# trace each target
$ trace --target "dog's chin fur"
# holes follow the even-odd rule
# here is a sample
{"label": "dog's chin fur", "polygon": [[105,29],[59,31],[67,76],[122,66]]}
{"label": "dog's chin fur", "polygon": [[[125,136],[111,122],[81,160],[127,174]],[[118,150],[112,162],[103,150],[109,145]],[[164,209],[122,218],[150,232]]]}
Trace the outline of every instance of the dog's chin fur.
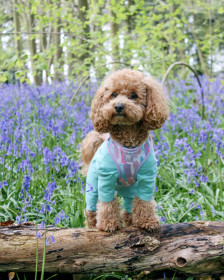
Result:
{"label": "dog's chin fur", "polygon": [[[111,126],[110,135],[112,139],[119,143],[123,146],[131,148],[133,148],[140,145],[144,142],[146,141],[149,136],[149,132],[148,131],[144,129],[144,124],[143,126],[142,121],[138,122],[140,123],[128,124],[119,124]],[[138,133],[135,132],[137,131]]]}

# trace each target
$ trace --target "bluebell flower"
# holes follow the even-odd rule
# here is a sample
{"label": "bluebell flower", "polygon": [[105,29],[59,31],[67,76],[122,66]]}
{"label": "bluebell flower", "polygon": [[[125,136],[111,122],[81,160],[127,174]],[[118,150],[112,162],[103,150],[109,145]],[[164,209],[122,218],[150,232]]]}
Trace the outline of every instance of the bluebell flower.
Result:
{"label": "bluebell flower", "polygon": [[216,209],[215,211],[214,206],[211,206],[211,211],[213,215],[213,218],[216,214]]}
{"label": "bluebell flower", "polygon": [[207,176],[206,176],[203,174],[201,174],[199,178],[200,181],[206,183],[208,180]]}
{"label": "bluebell flower", "polygon": [[40,211],[39,212],[40,214],[44,214],[45,212],[44,206],[42,206]]}
{"label": "bluebell flower", "polygon": [[42,238],[42,236],[40,232],[38,230],[36,233],[36,238]]}
{"label": "bluebell flower", "polygon": [[46,246],[49,246],[49,238],[47,236],[46,241]]}
{"label": "bluebell flower", "polygon": [[160,205],[157,205],[157,209],[159,210],[163,209],[163,207],[160,203]]}
{"label": "bluebell flower", "polygon": [[191,202],[189,209],[201,209],[201,207],[197,202],[193,202],[192,204]]}
{"label": "bluebell flower", "polygon": [[46,204],[45,211],[47,212],[51,212],[51,208],[49,204]]}
{"label": "bluebell flower", "polygon": [[57,215],[56,218],[54,220],[54,224],[56,225],[60,223],[60,219]]}
{"label": "bluebell flower", "polygon": [[25,192],[27,192],[30,186],[30,182],[31,180],[30,176],[26,175],[24,175],[23,187]]}
{"label": "bluebell flower", "polygon": [[45,229],[45,222],[43,221],[42,220],[39,226],[38,225],[39,229]]}
{"label": "bluebell flower", "polygon": [[56,225],[59,224],[62,220],[67,219],[68,219],[68,217],[62,209],[55,218],[54,221],[55,226]]}
{"label": "bluebell flower", "polygon": [[207,143],[207,132],[203,130],[201,130],[200,133],[200,137],[198,141],[198,144],[205,143]]}
{"label": "bluebell flower", "polygon": [[23,222],[21,217],[17,215],[16,218],[16,219],[15,223],[18,224],[22,224],[22,222]]}
{"label": "bluebell flower", "polygon": [[55,239],[53,235],[51,235],[50,238],[52,244],[56,243]]}

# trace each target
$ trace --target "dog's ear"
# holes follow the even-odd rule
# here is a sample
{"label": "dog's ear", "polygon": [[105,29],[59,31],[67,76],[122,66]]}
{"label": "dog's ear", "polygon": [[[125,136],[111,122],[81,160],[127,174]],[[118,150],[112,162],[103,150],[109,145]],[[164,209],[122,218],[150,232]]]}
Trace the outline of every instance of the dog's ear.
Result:
{"label": "dog's ear", "polygon": [[145,114],[143,120],[144,125],[148,128],[147,129],[153,130],[161,128],[161,127],[168,117],[169,115],[169,108],[161,85],[153,78],[149,77],[144,77],[143,82],[146,86],[147,106]]}
{"label": "dog's ear", "polygon": [[104,104],[104,102],[103,98],[105,90],[105,86],[101,85],[101,86],[97,91],[94,96],[91,106],[91,112],[90,117],[93,123],[93,124],[95,131],[99,132],[100,133],[104,133],[108,132],[109,126],[110,126],[110,122],[104,118],[102,113],[101,110]]}

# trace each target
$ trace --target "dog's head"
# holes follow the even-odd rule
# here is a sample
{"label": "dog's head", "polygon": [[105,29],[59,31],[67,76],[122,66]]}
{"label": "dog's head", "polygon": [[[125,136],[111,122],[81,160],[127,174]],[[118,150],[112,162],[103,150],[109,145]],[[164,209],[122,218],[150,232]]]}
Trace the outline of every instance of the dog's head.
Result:
{"label": "dog's head", "polygon": [[158,82],[152,78],[146,78],[142,72],[129,69],[124,69],[116,72],[106,78],[96,93],[93,100],[91,108],[91,116],[95,130],[101,133],[110,132],[111,126],[118,125],[131,125],[136,123],[140,123],[145,126],[146,129],[151,130],[160,128],[167,118],[169,114],[169,109],[164,96],[162,88]]}

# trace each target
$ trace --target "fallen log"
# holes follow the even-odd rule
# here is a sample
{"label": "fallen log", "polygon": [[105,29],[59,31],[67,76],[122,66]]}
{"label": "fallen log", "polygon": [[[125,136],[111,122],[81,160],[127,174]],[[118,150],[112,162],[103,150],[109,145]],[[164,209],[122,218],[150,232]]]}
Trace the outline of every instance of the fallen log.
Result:
{"label": "fallen log", "polygon": [[[115,233],[100,232],[96,230],[86,230],[81,228],[65,229],[53,227],[48,227],[47,232],[47,236],[54,236],[56,243],[50,245],[46,247],[46,256],[45,271],[53,273],[71,273],[76,274],[118,272],[135,273],[146,272],[146,274],[167,269],[186,273],[190,275],[224,274],[224,222],[195,222],[191,223],[187,223],[168,225],[160,225],[159,229],[153,233],[132,227],[122,229]],[[36,261],[36,230],[34,226],[12,226],[8,227],[0,227],[0,272],[10,271],[19,272],[31,272],[35,271]],[[39,245],[38,248],[38,270],[41,271],[44,237],[38,240]],[[44,230],[40,231],[44,236]]]}

